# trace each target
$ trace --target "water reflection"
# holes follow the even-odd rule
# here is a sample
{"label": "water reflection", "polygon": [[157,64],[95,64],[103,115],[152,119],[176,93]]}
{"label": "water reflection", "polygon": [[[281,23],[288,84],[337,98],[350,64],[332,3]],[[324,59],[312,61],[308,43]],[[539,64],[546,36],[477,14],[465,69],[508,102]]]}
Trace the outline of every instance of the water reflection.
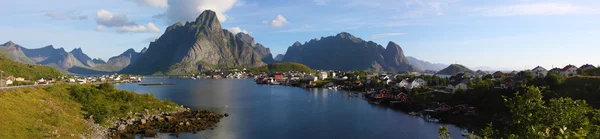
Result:
{"label": "water reflection", "polygon": [[[256,85],[250,80],[202,80],[180,79],[151,79],[143,81],[153,83],[157,82],[174,83],[174,86],[138,86],[134,84],[122,84],[115,87],[140,93],[148,93],[153,94],[158,98],[171,100],[179,104],[188,105],[194,108],[212,110],[222,113],[230,113],[229,117],[223,119],[214,130],[204,131],[197,134],[185,134],[180,138],[262,138],[371,138],[437,138],[437,129],[441,124],[429,123],[424,121],[420,118],[410,116],[383,106],[370,104],[361,98],[350,97],[347,92],[323,89],[306,89],[282,86]],[[461,138],[459,129],[450,125],[450,131],[454,138]],[[161,135],[161,138],[175,138],[167,135]]]}

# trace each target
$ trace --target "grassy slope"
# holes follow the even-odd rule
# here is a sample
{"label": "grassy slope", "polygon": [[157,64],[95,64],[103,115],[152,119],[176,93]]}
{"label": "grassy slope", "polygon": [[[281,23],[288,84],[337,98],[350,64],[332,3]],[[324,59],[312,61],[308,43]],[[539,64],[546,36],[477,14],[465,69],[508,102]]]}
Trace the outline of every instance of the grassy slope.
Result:
{"label": "grassy slope", "polygon": [[0,91],[0,122],[0,135],[7,138],[40,138],[51,137],[51,132],[56,130],[64,137],[70,134],[75,134],[77,135],[86,133],[89,129],[88,125],[83,119],[81,108],[80,104],[70,99],[66,88],[27,88],[25,89]]}
{"label": "grassy slope", "polygon": [[279,62],[281,63],[268,64],[270,65],[259,67],[252,68],[248,69],[251,71],[260,72],[282,72],[293,71],[306,72],[308,73],[314,71],[307,66],[299,63],[289,62]]}
{"label": "grassy slope", "polygon": [[8,138],[42,138],[53,137],[51,133],[56,130],[61,137],[70,137],[69,134],[75,134],[76,139],[80,135],[86,135],[90,133],[90,124],[83,119],[87,115],[91,114],[95,116],[98,122],[102,125],[108,125],[108,118],[116,116],[124,116],[131,112],[138,112],[145,109],[160,109],[173,111],[177,105],[169,101],[162,101],[157,99],[151,95],[142,95],[131,92],[114,89],[112,86],[98,87],[91,85],[80,85],[76,86],[68,85],[54,85],[51,86],[0,91],[0,132],[0,136]]}
{"label": "grassy slope", "polygon": [[0,70],[4,71],[4,77],[12,75],[12,76],[19,77],[23,77],[27,79],[32,79],[47,78],[51,77],[55,78],[59,76],[64,75],[61,72],[51,67],[46,66],[32,65],[27,65],[23,64],[13,61],[12,60],[1,55],[0,56]]}

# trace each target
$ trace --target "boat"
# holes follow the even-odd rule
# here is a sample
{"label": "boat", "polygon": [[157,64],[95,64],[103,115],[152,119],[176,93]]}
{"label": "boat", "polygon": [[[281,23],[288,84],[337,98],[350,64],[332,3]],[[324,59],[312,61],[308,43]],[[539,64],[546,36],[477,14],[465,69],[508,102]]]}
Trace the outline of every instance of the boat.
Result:
{"label": "boat", "polygon": [[191,77],[191,79],[196,80],[196,78],[195,77]]}
{"label": "boat", "polygon": [[471,134],[467,129],[465,129],[461,132],[462,136],[467,136]]}

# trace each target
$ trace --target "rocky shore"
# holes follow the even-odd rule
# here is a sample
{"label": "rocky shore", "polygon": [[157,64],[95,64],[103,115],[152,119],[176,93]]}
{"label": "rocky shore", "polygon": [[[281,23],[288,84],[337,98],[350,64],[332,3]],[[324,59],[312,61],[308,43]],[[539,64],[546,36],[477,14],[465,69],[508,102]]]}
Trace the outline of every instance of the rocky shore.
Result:
{"label": "rocky shore", "polygon": [[160,110],[154,111],[145,110],[131,115],[124,118],[120,118],[114,121],[112,126],[109,130],[108,137],[113,138],[134,138],[138,135],[144,137],[157,137],[158,133],[168,133],[175,136],[178,136],[182,133],[196,133],[205,130],[214,128],[221,118],[229,116],[226,114],[218,114],[213,112],[202,110],[193,110],[189,108],[182,107],[176,112],[161,112]]}

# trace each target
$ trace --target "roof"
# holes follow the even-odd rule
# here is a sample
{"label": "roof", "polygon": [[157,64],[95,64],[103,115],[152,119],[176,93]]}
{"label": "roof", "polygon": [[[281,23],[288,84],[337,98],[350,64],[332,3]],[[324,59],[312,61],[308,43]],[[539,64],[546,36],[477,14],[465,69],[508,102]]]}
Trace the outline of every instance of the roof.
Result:
{"label": "roof", "polygon": [[595,66],[588,64],[586,64],[580,67],[580,68],[584,69],[589,68],[595,68]]}
{"label": "roof", "polygon": [[546,71],[548,70],[540,66],[538,66],[534,68],[533,71],[538,70]]}
{"label": "roof", "polygon": [[576,66],[572,65],[569,65],[565,66],[562,70],[562,71],[566,71],[571,68],[578,68]]}

